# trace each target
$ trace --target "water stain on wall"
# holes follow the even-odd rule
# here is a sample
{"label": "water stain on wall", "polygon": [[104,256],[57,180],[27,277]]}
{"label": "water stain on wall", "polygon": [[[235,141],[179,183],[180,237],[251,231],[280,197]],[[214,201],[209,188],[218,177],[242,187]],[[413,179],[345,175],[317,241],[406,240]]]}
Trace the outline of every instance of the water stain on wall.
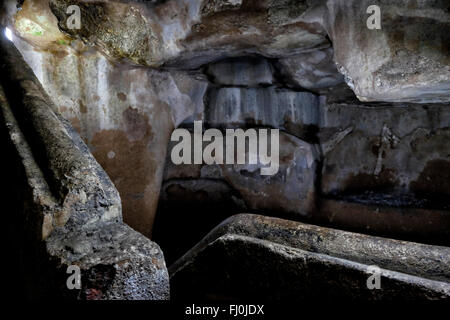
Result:
{"label": "water stain on wall", "polygon": [[[169,126],[164,127],[165,121],[161,119],[170,119],[168,112],[161,112],[150,110],[149,114],[130,106],[122,114],[122,127],[117,129],[102,130],[94,134],[91,144],[94,156],[110,177],[118,190],[122,200],[123,213],[124,221],[138,231],[150,237],[157,204],[162,177],[161,156],[165,157],[165,152],[152,152],[153,149],[160,150],[158,144],[168,137],[169,132],[163,133],[173,129]],[[159,123],[155,124],[152,120],[156,118],[154,112],[161,113]],[[163,124],[163,128],[156,128],[159,124]]]}

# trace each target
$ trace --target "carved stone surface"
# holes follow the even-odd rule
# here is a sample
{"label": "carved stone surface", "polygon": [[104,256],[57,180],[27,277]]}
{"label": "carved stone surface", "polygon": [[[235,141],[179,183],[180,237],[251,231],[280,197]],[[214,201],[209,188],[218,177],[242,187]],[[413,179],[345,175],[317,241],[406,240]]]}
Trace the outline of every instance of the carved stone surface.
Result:
{"label": "carved stone surface", "polygon": [[[325,24],[332,42],[339,71],[344,75],[349,86],[353,89],[360,100],[365,101],[412,102],[421,103],[436,103],[449,101],[450,73],[450,51],[447,45],[450,41],[448,30],[450,26],[450,15],[447,1],[425,1],[417,2],[380,0],[376,1],[366,0],[328,0],[326,4],[327,9]],[[379,5],[381,12],[381,30],[371,30],[367,28],[366,22],[370,15],[365,12],[370,5]]]}
{"label": "carved stone surface", "polygon": [[[449,139],[450,117],[448,105],[407,105],[379,106],[343,104],[323,104],[321,107],[320,134],[321,145],[326,145],[322,177],[322,189],[325,194],[338,193],[360,193],[366,190],[405,193],[413,193],[424,198],[432,194],[444,201],[448,198],[449,190],[447,173],[449,164]],[[329,142],[342,132],[346,134],[330,145]]]}
{"label": "carved stone surface", "polygon": [[[12,213],[5,216],[7,239],[16,239],[8,249],[9,271],[24,295],[87,299],[169,299],[168,275],[164,263],[172,263],[224,219],[244,211],[266,216],[237,216],[221,225],[171,268],[175,297],[236,298],[246,295],[280,300],[291,297],[353,297],[374,299],[391,298],[448,298],[448,249],[373,237],[378,236],[449,246],[450,174],[450,87],[449,14],[446,0],[317,0],[95,0],[5,0],[0,3],[0,34],[6,26],[14,46],[2,37],[0,45],[0,131],[7,163],[1,191]],[[168,141],[176,128],[192,129],[199,120],[204,128],[226,133],[226,129],[279,129],[279,170],[272,176],[261,175],[262,164],[173,164],[170,155],[175,143]],[[383,291],[369,291],[366,287],[367,267],[373,263],[382,267]],[[66,268],[73,263],[82,269],[82,289],[68,292],[65,286]],[[381,8],[380,29],[367,28],[371,4]],[[269,216],[307,222],[363,233],[359,235],[274,219]],[[80,28],[71,28],[67,22],[76,16],[66,11],[71,4],[80,7]],[[168,254],[164,259],[160,248],[148,238],[154,237]],[[258,153],[248,148],[245,155]]]}
{"label": "carved stone surface", "polygon": [[[398,298],[405,299],[450,299],[450,286],[448,282],[449,248],[412,243],[374,237],[313,226],[295,222],[253,215],[238,215],[227,220],[217,227],[195,247],[170,267],[172,292],[174,299],[224,297],[230,299],[249,297],[279,301],[318,298],[361,298],[373,300]],[[381,290],[368,290],[367,281],[372,274],[368,266],[379,266],[381,281]]]}
{"label": "carved stone surface", "polygon": [[208,104],[205,113],[204,122],[213,127],[224,128],[267,127],[283,129],[287,132],[301,138],[307,138],[318,124],[319,118],[319,101],[318,97],[308,92],[300,92],[284,89],[277,89],[276,87],[258,88],[249,88],[228,87],[217,89],[211,89],[208,95]]}
{"label": "carved stone surface", "polygon": [[[9,149],[7,179],[2,181],[2,190],[9,189],[6,195],[5,208],[13,217],[7,219],[9,229],[20,238],[12,247],[12,257],[18,278],[24,277],[20,295],[26,298],[87,299],[154,299],[163,300],[169,298],[168,274],[162,252],[157,245],[123,223],[120,196],[110,179],[93,157],[88,148],[66,119],[62,118],[38,81],[13,44],[2,38],[0,42],[0,64],[2,72],[10,77],[0,79],[1,132],[2,143]],[[79,267],[82,287],[71,291],[67,285],[68,275],[66,271],[69,266]],[[14,180],[10,187],[5,186]]]}
{"label": "carved stone surface", "polygon": [[[180,183],[191,192],[195,192],[195,183],[190,187],[182,181],[189,179],[206,179],[221,180],[225,182],[237,192],[243,200],[247,209],[265,212],[280,212],[294,216],[307,216],[314,211],[316,202],[315,177],[318,155],[317,146],[308,143],[286,133],[280,133],[279,171],[272,175],[260,175],[260,168],[267,167],[261,163],[255,164],[248,164],[176,165],[170,159],[171,152],[176,143],[172,142],[169,148],[165,171],[164,180],[172,185]],[[247,147],[246,154],[247,159],[249,151]],[[176,179],[181,179],[178,183]],[[204,146],[208,145],[205,141]]]}
{"label": "carved stone surface", "polygon": [[[140,2],[103,1],[92,3],[83,3],[79,1],[50,0],[52,11],[58,18],[60,28],[73,37],[80,38],[87,43],[98,46],[108,55],[115,59],[126,58],[138,64],[149,66],[158,66],[165,64],[186,68],[194,68],[221,58],[241,56],[251,52],[271,57],[286,56],[315,48],[329,47],[329,43],[325,36],[325,32],[321,25],[314,21],[310,22],[303,15],[308,8],[307,2],[302,0],[288,1],[232,1],[228,2],[196,0],[166,1],[157,6]],[[80,6],[84,23],[80,30],[67,28],[67,18],[66,9],[69,4]]]}

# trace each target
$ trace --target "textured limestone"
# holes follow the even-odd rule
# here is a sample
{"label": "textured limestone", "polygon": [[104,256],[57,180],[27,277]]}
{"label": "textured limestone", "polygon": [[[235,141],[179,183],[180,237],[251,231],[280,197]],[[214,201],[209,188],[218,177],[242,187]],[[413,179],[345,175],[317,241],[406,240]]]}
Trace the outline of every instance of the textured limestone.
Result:
{"label": "textured limestone", "polygon": [[[448,28],[450,19],[445,1],[427,1],[411,4],[407,1],[353,1],[335,0],[312,2],[298,0],[274,1],[222,1],[186,0],[157,2],[123,1],[110,1],[86,2],[63,0],[51,0],[52,11],[58,19],[63,35],[55,27],[53,18],[46,12],[47,21],[37,25],[48,33],[41,43],[71,42],[58,38],[66,36],[83,40],[87,44],[96,47],[114,60],[126,59],[136,64],[148,66],[164,66],[193,69],[221,59],[256,54],[271,58],[281,58],[280,64],[293,83],[325,93],[332,94],[334,90],[351,98],[347,87],[340,83],[342,76],[362,101],[413,102],[448,102],[449,72]],[[68,29],[66,24],[67,16],[65,10],[69,4],[78,4],[82,12],[82,26],[80,30]],[[382,12],[382,30],[369,30],[365,24],[369,16],[366,11],[369,5],[379,5]],[[331,48],[326,36],[332,40],[335,60],[342,75],[338,75],[330,58]],[[26,0],[19,28],[29,14]],[[36,35],[26,35],[29,41],[36,42]],[[336,84],[340,86],[330,91],[327,87]],[[46,0],[38,0],[35,4],[44,4]]]}
{"label": "textured limestone", "polygon": [[[21,124],[25,133],[31,140],[32,150],[36,155],[41,164],[46,166],[45,176],[54,194],[60,201],[59,208],[51,218],[49,224],[54,228],[64,226],[71,228],[77,225],[87,225],[101,221],[115,221],[121,220],[121,210],[120,197],[111,181],[89,152],[87,147],[67,121],[58,114],[55,107],[30,69],[23,60],[20,54],[11,42],[2,37],[0,41],[0,49],[2,73],[6,74],[10,77],[1,79],[1,83],[4,88],[6,98],[14,107],[15,112],[20,116]],[[85,172],[91,172],[87,176]]]}
{"label": "textured limestone", "polygon": [[[321,185],[324,194],[343,193],[362,193],[366,191],[408,193],[416,194],[420,198],[441,199],[441,204],[447,203],[448,196],[450,191],[448,183],[449,149],[450,109],[445,105],[419,105],[373,106],[358,104],[325,104],[321,105],[320,135],[321,146],[326,145]],[[346,129],[350,129],[335,143],[328,145],[329,141],[338,134]]]}
{"label": "textured limestone", "polygon": [[123,224],[113,224],[109,223],[96,228],[62,234],[58,232],[52,234],[47,243],[47,249],[51,256],[60,257],[60,267],[63,272],[66,265],[77,265],[82,268],[81,289],[78,293],[78,299],[97,300],[169,300],[169,286],[168,275],[163,254],[158,245]]}
{"label": "textured limestone", "polygon": [[260,212],[270,212],[273,214],[280,212],[291,217],[306,216],[310,214],[315,210],[316,202],[316,196],[315,181],[318,156],[318,152],[315,146],[287,134],[280,133],[280,167],[278,173],[273,176],[261,176],[257,166],[247,165],[240,165],[224,166],[222,173],[226,181],[240,193],[246,204],[249,210]]}
{"label": "textured limestone", "polygon": [[[85,299],[169,299],[168,275],[162,253],[158,246],[142,235],[123,224],[119,194],[107,175],[95,160],[80,137],[67,121],[62,118],[38,81],[13,44],[2,37],[0,41],[0,65],[2,74],[9,76],[1,79],[0,88],[1,121],[0,128],[2,143],[10,151],[7,179],[2,182],[2,190],[12,180],[4,206],[15,217],[7,219],[8,225],[19,238],[12,258],[23,280],[20,295],[26,298]],[[82,277],[82,290],[68,290],[66,283],[68,276],[66,270],[69,265],[79,266]]]}
{"label": "textured limestone", "polygon": [[[405,0],[390,1],[386,0],[373,1],[369,0],[330,0],[326,2],[327,9],[325,23],[333,45],[336,61],[339,66],[339,70],[346,78],[347,83],[351,86],[360,100],[365,101],[414,102],[422,103],[435,102],[448,102],[450,98],[450,71],[449,67],[450,63],[449,36],[450,18],[447,1],[421,1],[417,2]],[[378,5],[382,11],[381,30],[369,30],[366,26],[366,22],[369,16],[365,10],[371,5]]]}
{"label": "textured limestone", "polygon": [[[396,238],[415,239],[448,245],[450,118],[448,105],[449,93],[448,7],[444,0],[407,1],[281,0],[172,0],[164,1],[104,0],[98,1],[26,0],[14,20],[16,1],[3,1],[0,22],[15,31],[14,41],[45,90],[32,77],[11,66],[24,64],[7,53],[0,59],[7,62],[0,98],[10,137],[7,142],[15,157],[9,166],[21,166],[21,177],[8,172],[24,191],[12,190],[9,197],[20,204],[17,225],[28,243],[46,238],[46,242],[27,250],[30,264],[34,257],[51,257],[57,265],[39,266],[49,280],[56,269],[61,286],[65,267],[72,262],[82,266],[85,286],[76,296],[83,299],[136,298],[168,298],[167,277],[161,252],[154,244],[121,223],[120,196],[122,200],[125,222],[150,237],[158,199],[161,203],[163,243],[176,221],[182,231],[171,230],[185,240],[183,244],[171,243],[171,262],[221,220],[234,213],[248,211],[315,222]],[[262,235],[244,231],[218,236],[199,255],[202,265],[194,260],[192,265],[207,276],[212,257],[217,260],[216,272],[233,275],[243,270],[249,274],[238,275],[234,295],[245,282],[259,294],[277,298],[280,291],[300,297],[328,292],[330,296],[391,297],[448,296],[448,289],[428,280],[448,282],[448,270],[429,270],[424,265],[440,269],[442,257],[423,257],[424,248],[408,245],[405,251],[392,242],[377,239],[361,247],[360,238],[350,237],[340,244],[340,234],[326,231],[325,244],[303,232],[309,243],[273,239],[287,231],[271,222]],[[168,160],[161,189],[168,139],[173,128],[189,125],[195,120],[203,120],[205,126],[225,128],[273,127],[286,131],[281,134],[280,173],[269,178],[259,175],[260,165],[209,166],[189,165],[176,167]],[[382,293],[367,292],[364,286],[365,268],[370,263],[381,263],[388,285]],[[379,4],[382,11],[382,30],[369,30],[366,26],[368,5]],[[71,3],[82,7],[82,29],[68,30],[66,8]],[[274,292],[259,287],[262,279],[272,278],[275,270],[281,275],[271,286]],[[261,273],[252,272],[263,259],[268,267]],[[358,103],[350,87],[362,101],[386,101],[382,104]],[[195,271],[193,279],[183,282],[188,291],[198,275]],[[188,227],[201,219],[198,229]],[[193,233],[182,237],[183,228]],[[320,99],[304,89],[324,96]],[[391,102],[434,104],[395,104]],[[416,253],[423,265],[412,257]],[[8,111],[10,102],[15,115]],[[334,278],[341,271],[342,278]]]}
{"label": "textured limestone", "polygon": [[150,235],[162,180],[163,167],[168,140],[173,129],[194,114],[203,112],[203,98],[207,85],[204,81],[198,81],[184,73],[173,71],[169,73],[150,69],[134,68],[113,64],[100,54],[77,43],[75,48],[62,47],[59,51],[45,52],[37,51],[16,37],[15,43],[53,101],[58,112],[71,123],[89,147],[96,159],[105,170],[121,194],[125,222],[144,234]]}
{"label": "textured limestone", "polygon": [[[54,103],[58,112],[69,121],[89,147],[95,157],[111,178],[121,194],[125,221],[142,233],[150,237],[162,179],[163,167],[168,139],[172,130],[187,118],[203,112],[203,96],[207,86],[206,82],[196,80],[188,74],[173,71],[169,73],[150,69],[134,68],[117,63],[113,63],[96,51],[84,45],[79,41],[69,41],[58,30],[57,21],[48,7],[48,1],[35,1],[27,0],[13,22],[12,16],[14,12],[12,2],[8,2],[8,18],[4,16],[10,25],[22,25],[27,21],[31,21],[44,31],[39,36],[17,29],[14,42]],[[127,4],[123,3],[121,8],[126,10]],[[135,24],[134,20],[130,18],[128,22]]]}
{"label": "textured limestone", "polygon": [[[176,165],[171,162],[170,155],[175,142],[169,146],[168,157],[165,170],[164,181],[168,182],[178,179],[209,179],[226,181],[240,196],[248,209],[274,214],[278,213],[287,214],[291,217],[307,216],[315,210],[316,197],[315,182],[317,162],[319,155],[316,146],[303,141],[291,135],[281,132],[279,140],[280,145],[279,160],[279,170],[275,175],[269,176],[260,175],[260,168],[264,167],[260,162],[256,165],[247,164],[219,165]],[[192,193],[196,190],[185,183],[179,186],[184,187]],[[248,159],[248,148],[246,148],[246,159]],[[180,183],[173,181],[173,184]]]}
{"label": "textured limestone", "polygon": [[328,48],[326,49],[313,51],[282,59],[277,62],[280,68],[279,72],[291,82],[295,86],[319,92],[326,92],[325,89],[338,85],[344,82],[344,76],[338,72],[337,68],[333,60],[333,48]]}
{"label": "textured limestone", "polygon": [[61,46],[67,45],[70,43],[70,39],[59,30],[57,26],[57,19],[52,13],[50,9],[48,0],[26,0],[21,7],[21,9],[14,17],[14,28],[19,36],[25,39],[36,48],[47,50],[56,50]]}
{"label": "textured limestone", "polygon": [[274,82],[272,67],[269,61],[265,59],[249,57],[238,57],[240,58],[229,59],[209,64],[206,69],[206,73],[214,84],[221,86],[234,86],[255,87],[272,85]]}
{"label": "textured limestone", "polygon": [[285,58],[278,60],[275,64],[278,77],[289,87],[295,89],[307,89],[317,94],[325,95],[328,101],[358,101],[353,91],[345,82],[345,78],[338,70],[334,60],[334,53],[332,47],[320,50],[316,50]]}
{"label": "textured limestone", "polygon": [[[250,296],[267,300],[298,299],[315,297],[371,299],[448,299],[450,295],[449,272],[449,249],[445,247],[433,246],[373,237],[365,235],[318,227],[295,222],[253,215],[239,215],[231,218],[221,224],[183,257],[170,267],[172,292],[175,299],[190,297],[208,298],[217,297],[236,298]],[[381,290],[371,290],[367,289],[367,280],[371,274],[367,268],[372,265],[377,265],[381,271]]]}
{"label": "textured limestone", "polygon": [[[324,30],[319,23],[308,18],[308,4],[304,0],[282,1],[266,1],[258,2],[247,0],[231,2],[195,0],[166,1],[155,6],[154,3],[110,1],[86,2],[63,0],[50,0],[51,8],[58,19],[60,28],[71,37],[78,38],[89,44],[98,46],[104,52],[115,59],[126,58],[136,63],[149,66],[159,66],[163,64],[185,68],[192,68],[227,57],[234,57],[254,53],[270,57],[286,56],[316,48],[328,47],[329,43],[325,36]],[[66,25],[67,16],[64,9],[70,4],[77,4],[81,8],[83,24],[80,30],[68,29]]]}
{"label": "textured limestone", "polygon": [[283,89],[278,89],[272,86],[265,88],[223,88],[210,90],[208,94],[208,103],[205,113],[205,123],[213,127],[226,128],[245,127],[262,126],[283,129],[289,133],[297,136],[301,138],[308,139],[318,122],[319,118],[319,100],[317,96],[307,92],[299,92]]}

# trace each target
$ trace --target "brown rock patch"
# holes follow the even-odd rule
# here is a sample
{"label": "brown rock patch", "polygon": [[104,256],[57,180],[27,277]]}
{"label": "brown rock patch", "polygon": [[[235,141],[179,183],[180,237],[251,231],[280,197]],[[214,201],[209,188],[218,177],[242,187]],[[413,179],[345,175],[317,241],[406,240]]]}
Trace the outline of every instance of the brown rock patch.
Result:
{"label": "brown rock patch", "polygon": [[118,92],[120,93],[117,93],[117,98],[122,101],[126,101],[127,97],[128,96],[124,93],[122,92]]}
{"label": "brown rock patch", "polygon": [[445,160],[439,159],[428,161],[426,166],[419,176],[417,180],[411,182],[410,186],[411,190],[417,193],[423,193],[439,195],[443,195],[450,196],[450,162]]}

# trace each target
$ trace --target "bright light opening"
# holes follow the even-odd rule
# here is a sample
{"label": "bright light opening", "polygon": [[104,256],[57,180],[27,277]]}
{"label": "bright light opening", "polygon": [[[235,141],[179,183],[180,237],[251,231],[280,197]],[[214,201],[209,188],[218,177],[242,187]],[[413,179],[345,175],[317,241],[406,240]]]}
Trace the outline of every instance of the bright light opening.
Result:
{"label": "bright light opening", "polygon": [[4,33],[7,39],[11,41],[13,41],[13,34],[11,30],[7,27],[6,27],[4,31]]}

